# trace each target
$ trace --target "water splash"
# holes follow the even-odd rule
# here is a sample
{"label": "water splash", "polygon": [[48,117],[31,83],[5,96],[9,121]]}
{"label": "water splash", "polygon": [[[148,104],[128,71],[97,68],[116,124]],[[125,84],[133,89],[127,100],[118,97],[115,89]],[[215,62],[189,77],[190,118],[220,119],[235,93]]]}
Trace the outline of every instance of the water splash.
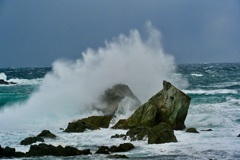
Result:
{"label": "water splash", "polygon": [[74,62],[73,61],[59,60],[53,63],[53,67],[52,72],[46,75],[38,91],[34,93],[26,103],[9,107],[2,113],[0,113],[0,126],[12,126],[17,127],[29,123],[33,125],[54,125],[65,124],[70,120],[78,118],[82,118],[88,115],[96,114],[98,115],[102,113],[94,111],[90,104],[97,100],[100,95],[108,88],[117,83],[123,83],[128,85],[139,99],[144,102],[161,89],[163,80],[167,80],[178,86],[181,84],[186,84],[186,81],[180,76],[172,78],[175,73],[175,66],[173,56],[166,54],[163,50],[160,40],[160,32],[153,27],[149,21],[146,25],[148,37],[144,40],[138,30],[131,30],[128,36],[122,34],[117,38],[109,42],[105,42],[105,46],[96,50],[88,49],[82,53],[82,58],[78,59]]}

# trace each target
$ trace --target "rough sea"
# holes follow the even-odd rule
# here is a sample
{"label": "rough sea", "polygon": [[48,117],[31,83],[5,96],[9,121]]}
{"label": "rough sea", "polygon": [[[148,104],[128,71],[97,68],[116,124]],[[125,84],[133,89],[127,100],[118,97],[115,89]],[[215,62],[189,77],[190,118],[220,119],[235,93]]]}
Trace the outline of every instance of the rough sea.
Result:
{"label": "rough sea", "polygon": [[[181,76],[188,84],[180,89],[191,97],[191,102],[185,123],[187,127],[195,127],[200,133],[196,134],[183,131],[174,131],[178,141],[177,143],[156,144],[147,144],[147,141],[138,141],[132,142],[136,148],[128,153],[122,153],[133,159],[219,159],[240,159],[240,137],[236,137],[240,134],[240,63],[224,63],[216,64],[207,63],[205,64],[185,64],[176,66],[176,71],[171,76]],[[18,151],[28,152],[29,146],[20,146],[20,141],[29,136],[37,135],[44,129],[49,129],[58,136],[57,140],[46,140],[46,142],[55,145],[70,145],[82,149],[90,148],[93,154],[97,150],[97,146],[105,145],[110,146],[130,141],[119,139],[109,139],[113,135],[127,132],[123,130],[104,129],[93,131],[87,131],[83,133],[64,133],[58,128],[65,128],[70,120],[85,117],[84,108],[73,118],[68,118],[63,115],[72,115],[67,111],[76,103],[71,103],[72,99],[63,104],[69,109],[63,110],[61,107],[52,111],[50,108],[59,103],[51,103],[51,101],[60,101],[59,97],[54,98],[54,95],[58,96],[60,91],[57,88],[66,87],[70,86],[72,82],[66,81],[57,82],[55,89],[51,87],[51,92],[42,92],[49,87],[45,81],[50,81],[49,74],[50,72],[56,79],[60,79],[61,74],[53,74],[52,68],[2,68],[0,71],[0,78],[10,82],[18,83],[14,85],[0,85],[0,145],[4,147],[7,146],[14,147]],[[42,157],[37,159],[105,159],[105,155],[94,155],[71,157]],[[40,115],[48,113],[54,123],[50,123]],[[38,92],[48,93],[45,97],[39,96]],[[61,111],[60,118],[53,113]],[[86,110],[90,116],[95,111]],[[72,97],[82,96],[73,92]],[[173,85],[180,86],[177,81],[172,83]],[[66,89],[65,94],[72,94]],[[162,81],[159,81],[159,86],[162,86]],[[36,105],[37,107],[31,110],[31,107]],[[34,121],[36,116],[39,121]],[[63,84],[69,83],[69,85],[58,85]],[[202,131],[209,129],[213,131]],[[47,83],[48,84],[54,84],[55,82]],[[21,124],[27,122],[27,125]],[[48,107],[43,105],[49,104]],[[51,99],[47,101],[47,97]],[[157,88],[158,91],[162,88]]]}

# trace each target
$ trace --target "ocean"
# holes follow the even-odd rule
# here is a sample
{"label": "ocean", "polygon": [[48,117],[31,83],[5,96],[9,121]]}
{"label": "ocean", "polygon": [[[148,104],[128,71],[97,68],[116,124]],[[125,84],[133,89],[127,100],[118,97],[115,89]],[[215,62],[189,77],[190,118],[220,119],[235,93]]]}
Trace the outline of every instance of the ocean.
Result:
{"label": "ocean", "polygon": [[[80,107],[84,104],[80,102],[82,94],[74,89],[80,90],[77,86],[83,87],[81,83],[87,84],[85,79],[82,77],[84,81],[78,80],[71,76],[71,72],[57,65],[53,68],[4,68],[0,69],[0,79],[17,83],[13,85],[0,85],[0,145],[4,147],[8,146],[16,148],[16,150],[25,152],[29,150],[29,146],[20,146],[20,141],[29,136],[36,135],[44,129],[49,129],[58,136],[57,140],[47,139],[46,143],[57,145],[70,145],[82,149],[90,148],[93,153],[97,150],[97,146],[105,145],[110,146],[130,141],[129,140],[115,139],[110,139],[111,135],[126,133],[126,130],[103,129],[94,131],[87,131],[83,133],[64,133],[58,128],[65,128],[70,120],[84,117],[88,115],[100,114],[102,113],[85,108],[78,110],[76,106]],[[185,123],[187,127],[195,127],[200,133],[196,134],[183,131],[174,131],[178,141],[177,143],[156,144],[147,144],[147,141],[134,141],[135,149],[124,154],[133,159],[240,159],[240,137],[236,137],[240,134],[240,63],[204,63],[202,64],[188,64],[176,65],[175,71],[170,73],[169,77],[179,77],[185,81],[175,81],[176,78],[168,79],[174,85],[180,87],[180,89],[191,97],[191,102]],[[61,157],[56,159],[105,159],[105,155],[94,155],[71,157]],[[163,81],[159,81],[159,87],[156,91],[160,91]],[[41,157],[37,159],[48,159],[57,157]],[[89,95],[87,89],[83,88],[82,92]],[[92,84],[88,89],[97,85]],[[209,129],[213,131],[202,131]],[[96,82],[100,81],[101,79],[96,80]],[[60,76],[64,74],[64,78]],[[130,88],[132,84],[128,84]],[[67,106],[67,110],[63,108]],[[64,94],[59,92],[64,91]],[[69,67],[73,70],[75,68]],[[93,99],[89,98],[89,101]],[[70,77],[69,79],[64,79]]]}

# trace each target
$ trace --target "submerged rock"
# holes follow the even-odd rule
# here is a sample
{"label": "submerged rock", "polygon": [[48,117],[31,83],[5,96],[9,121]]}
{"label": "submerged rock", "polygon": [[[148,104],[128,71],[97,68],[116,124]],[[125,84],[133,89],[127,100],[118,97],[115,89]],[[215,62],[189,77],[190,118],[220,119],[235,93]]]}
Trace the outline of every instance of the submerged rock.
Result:
{"label": "submerged rock", "polygon": [[69,123],[67,128],[66,128],[64,132],[83,132],[87,129],[91,130],[95,130],[101,128],[108,128],[111,120],[113,118],[110,116],[92,116],[87,118],[81,119],[77,121]]}
{"label": "submerged rock", "polygon": [[37,142],[44,142],[44,139],[40,137],[29,137],[27,138],[26,138],[20,142],[20,145],[30,145]]}
{"label": "submerged rock", "polygon": [[124,134],[116,134],[110,137],[112,138],[110,139],[115,138],[125,138],[127,136]]}
{"label": "submerged rock", "polygon": [[200,130],[203,131],[214,131],[211,129],[207,129],[205,130]]}
{"label": "submerged rock", "polygon": [[168,124],[174,129],[178,130],[179,129],[184,129],[185,127],[184,121],[185,121],[190,103],[191,98],[181,91],[179,90],[170,83],[166,81],[163,81],[163,89],[151,98],[144,104],[137,109],[131,117],[121,124],[117,126],[117,128],[124,129],[129,128],[133,128],[139,126],[153,127],[157,125],[161,122],[164,122]]}
{"label": "submerged rock", "polygon": [[196,128],[188,128],[186,131],[186,132],[193,133],[199,133]]}
{"label": "submerged rock", "polygon": [[48,130],[43,130],[39,135],[38,133],[37,137],[48,138],[56,138],[56,135],[55,135]]}
{"label": "submerged rock", "polygon": [[13,82],[8,82],[2,79],[0,79],[0,85],[4,85],[17,84]]}
{"label": "submerged rock", "polygon": [[109,158],[116,158],[117,159],[118,158],[122,159],[126,159],[130,158],[125,155],[122,155],[116,154],[114,155],[110,155],[106,157]]}
{"label": "submerged rock", "polygon": [[104,113],[104,115],[114,115],[114,114],[118,108],[119,105],[121,101],[125,98],[129,98],[133,101],[131,101],[130,110],[135,110],[138,106],[142,105],[141,104],[140,100],[136,97],[127,85],[123,84],[116,84],[111,88],[106,90],[102,96],[101,95],[99,104],[104,104],[102,105],[106,107],[101,108],[103,107],[98,107],[98,105],[93,106]]}

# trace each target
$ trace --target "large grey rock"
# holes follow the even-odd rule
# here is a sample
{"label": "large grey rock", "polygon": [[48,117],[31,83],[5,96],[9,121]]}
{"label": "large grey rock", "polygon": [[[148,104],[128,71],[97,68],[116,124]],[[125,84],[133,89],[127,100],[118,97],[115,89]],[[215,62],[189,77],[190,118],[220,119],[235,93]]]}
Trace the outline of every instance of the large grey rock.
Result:
{"label": "large grey rock", "polygon": [[120,129],[133,128],[139,126],[153,127],[157,125],[161,122],[164,122],[170,125],[172,128],[177,130],[184,129],[185,127],[184,121],[185,121],[190,103],[191,98],[187,95],[178,89],[170,83],[166,81],[163,81],[163,89],[151,98],[144,104],[137,109],[131,117],[130,117],[124,122],[118,126],[116,127]]}
{"label": "large grey rock", "polygon": [[141,104],[140,100],[136,97],[128,86],[124,84],[116,84],[111,88],[106,90],[102,96],[100,96],[99,104],[101,104],[99,108],[99,106],[100,105],[96,104],[92,107],[96,108],[104,113],[104,115],[114,115],[114,114],[118,108],[118,107],[120,103],[124,98],[128,98],[132,100],[131,102],[132,102],[130,106],[130,110],[134,110],[141,105]]}

